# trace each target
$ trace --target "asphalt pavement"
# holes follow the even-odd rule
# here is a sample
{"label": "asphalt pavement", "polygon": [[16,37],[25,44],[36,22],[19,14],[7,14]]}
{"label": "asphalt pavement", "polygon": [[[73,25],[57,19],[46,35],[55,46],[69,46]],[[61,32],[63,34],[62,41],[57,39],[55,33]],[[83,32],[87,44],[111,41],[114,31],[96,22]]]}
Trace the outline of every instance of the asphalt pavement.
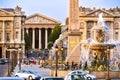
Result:
{"label": "asphalt pavement", "polygon": [[8,73],[8,67],[7,63],[5,64],[0,64],[0,77],[6,77]]}
{"label": "asphalt pavement", "polygon": [[[42,76],[50,76],[50,69],[44,68],[40,68],[40,66],[38,65],[27,65],[23,64],[22,66],[21,64],[21,69],[29,69],[34,71],[38,73]],[[7,64],[2,65],[1,63],[0,65],[0,77],[6,77],[8,72],[8,68],[7,70],[8,67]],[[18,64],[14,69],[14,70],[11,74],[11,76],[14,76],[15,72],[19,70]],[[105,79],[96,79],[99,80],[107,80]],[[113,80],[120,80],[120,79],[110,79]]]}

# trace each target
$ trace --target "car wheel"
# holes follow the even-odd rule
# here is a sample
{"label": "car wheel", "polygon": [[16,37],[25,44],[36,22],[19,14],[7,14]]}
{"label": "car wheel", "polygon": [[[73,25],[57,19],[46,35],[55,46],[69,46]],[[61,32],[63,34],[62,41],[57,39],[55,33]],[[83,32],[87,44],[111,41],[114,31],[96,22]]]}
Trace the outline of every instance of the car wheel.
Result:
{"label": "car wheel", "polygon": [[29,76],[28,80],[32,80],[33,79],[32,76]]}
{"label": "car wheel", "polygon": [[91,77],[87,77],[87,80],[92,80],[92,78]]}
{"label": "car wheel", "polygon": [[15,75],[15,77],[20,77],[17,75]]}

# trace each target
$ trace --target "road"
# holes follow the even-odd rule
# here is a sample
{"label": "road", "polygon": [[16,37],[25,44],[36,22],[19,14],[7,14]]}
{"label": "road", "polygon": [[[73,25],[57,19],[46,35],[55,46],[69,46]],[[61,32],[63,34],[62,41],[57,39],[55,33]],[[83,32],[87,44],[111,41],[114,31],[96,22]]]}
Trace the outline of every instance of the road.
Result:
{"label": "road", "polygon": [[[29,65],[21,65],[21,68],[24,69],[28,69],[33,70],[38,73],[42,75],[40,76],[51,76],[49,75],[50,73],[50,69],[43,68],[39,68],[39,65],[31,65],[33,66]],[[0,63],[0,77],[3,77],[7,76],[8,71],[7,70],[7,66],[8,68],[7,64],[1,65]],[[19,66],[16,66],[14,71],[12,75],[11,73],[11,76],[14,76],[14,73],[19,70],[18,67]],[[120,79],[110,79],[113,80],[120,80]],[[104,79],[96,79],[99,80],[106,80]]]}
{"label": "road", "polygon": [[[21,69],[32,70],[44,77],[46,76],[50,76],[50,69],[46,68],[40,68],[40,65],[21,65]],[[10,75],[13,76],[14,76],[15,73],[19,70],[18,65],[14,68],[14,72]]]}
{"label": "road", "polygon": [[7,76],[8,69],[6,68],[8,67],[7,64],[8,63],[4,64],[0,64],[0,77],[4,77]]}

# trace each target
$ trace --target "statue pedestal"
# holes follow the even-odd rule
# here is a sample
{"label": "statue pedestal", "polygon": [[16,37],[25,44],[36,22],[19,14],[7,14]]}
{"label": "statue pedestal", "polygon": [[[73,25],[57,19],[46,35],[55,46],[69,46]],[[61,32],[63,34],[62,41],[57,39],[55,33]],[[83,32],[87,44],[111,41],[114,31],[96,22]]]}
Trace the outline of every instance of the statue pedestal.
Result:
{"label": "statue pedestal", "polygon": [[66,61],[69,62],[77,62],[78,63],[80,59],[79,60],[80,56],[80,44],[79,46],[80,40],[80,32],[78,31],[74,31],[76,32],[72,32],[68,33],[68,48]]}

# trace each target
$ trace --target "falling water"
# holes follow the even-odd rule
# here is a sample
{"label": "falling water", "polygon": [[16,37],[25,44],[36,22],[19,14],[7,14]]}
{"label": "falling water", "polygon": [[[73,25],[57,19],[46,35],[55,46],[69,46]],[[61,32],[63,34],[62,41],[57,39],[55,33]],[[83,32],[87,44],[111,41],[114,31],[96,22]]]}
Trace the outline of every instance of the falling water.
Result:
{"label": "falling water", "polygon": [[[113,35],[113,31],[111,30],[109,26],[106,26],[104,20],[102,16],[102,12],[99,16],[97,25],[92,28],[91,31],[91,37],[81,43],[81,48],[80,57],[80,61],[83,65],[84,64],[87,62],[88,66],[92,66],[92,63],[95,58],[96,58],[98,62],[101,62],[103,59],[104,63],[104,65],[102,62],[101,65],[100,65],[95,64],[97,65],[93,67],[95,68],[96,67],[98,68],[102,65],[103,67],[106,62],[107,58],[106,60],[106,51],[107,51],[106,47],[109,47],[110,49],[110,66],[113,66],[114,63],[114,67],[118,67],[111,70],[117,71],[118,69],[119,71],[118,66],[118,61],[120,58],[120,43],[114,40],[113,39],[111,35]],[[98,56],[99,54],[99,58]],[[102,55],[102,59],[101,57]],[[113,46],[115,47],[112,47]]]}

